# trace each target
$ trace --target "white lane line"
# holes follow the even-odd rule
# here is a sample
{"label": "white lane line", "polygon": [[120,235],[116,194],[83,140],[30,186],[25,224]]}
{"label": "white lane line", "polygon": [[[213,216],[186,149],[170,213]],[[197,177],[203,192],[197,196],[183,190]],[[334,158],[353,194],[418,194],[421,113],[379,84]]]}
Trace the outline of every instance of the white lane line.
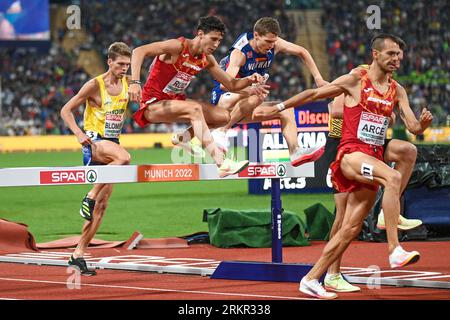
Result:
{"label": "white lane line", "polygon": [[431,279],[444,278],[450,278],[450,275],[439,275],[435,276],[426,276],[424,277],[420,276],[414,279],[415,280]]}
{"label": "white lane line", "polygon": [[[171,289],[139,287],[131,286],[108,285],[94,284],[81,284],[82,287],[90,287],[109,288],[147,291],[168,292],[179,293],[198,294],[228,296],[246,297],[257,298],[277,299],[298,300],[318,300],[318,299],[295,297],[282,296],[262,295],[253,294],[233,293],[218,292],[206,291],[182,290]],[[55,281],[37,280],[28,279],[6,278],[0,278],[0,280],[7,281],[39,283],[56,284],[67,286],[66,282]]]}

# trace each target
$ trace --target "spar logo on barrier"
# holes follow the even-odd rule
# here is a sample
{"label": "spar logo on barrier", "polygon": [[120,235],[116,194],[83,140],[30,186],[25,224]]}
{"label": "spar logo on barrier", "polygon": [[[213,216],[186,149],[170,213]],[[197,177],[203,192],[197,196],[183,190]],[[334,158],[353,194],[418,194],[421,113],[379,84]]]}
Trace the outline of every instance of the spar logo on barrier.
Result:
{"label": "spar logo on barrier", "polygon": [[269,165],[267,164],[264,165],[258,164],[254,165],[250,165],[245,169],[238,174],[239,177],[246,177],[244,178],[253,177],[282,177],[286,175],[286,168],[283,164],[278,165],[274,164]]}
{"label": "spar logo on barrier", "polygon": [[97,171],[92,169],[87,170],[63,170],[41,171],[40,174],[40,184],[74,184],[93,183],[97,181]]}
{"label": "spar logo on barrier", "polygon": [[86,175],[86,179],[89,183],[93,183],[97,181],[97,176],[98,178],[97,172],[98,171],[94,170],[90,169],[92,170],[88,170]]}
{"label": "spar logo on barrier", "polygon": [[176,181],[190,181],[199,180],[199,166],[194,164],[188,165],[156,165],[138,165],[138,182],[151,182]]}

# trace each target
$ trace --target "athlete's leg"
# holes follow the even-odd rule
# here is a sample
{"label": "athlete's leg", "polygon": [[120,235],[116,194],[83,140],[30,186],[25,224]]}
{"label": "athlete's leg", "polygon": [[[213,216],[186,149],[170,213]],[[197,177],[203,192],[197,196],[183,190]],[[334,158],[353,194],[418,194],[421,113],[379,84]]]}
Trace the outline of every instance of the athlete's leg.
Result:
{"label": "athlete's leg", "polygon": [[417,156],[417,148],[412,143],[405,141],[396,139],[392,139],[387,145],[384,157],[385,162],[395,162],[394,168],[402,174],[401,193],[405,190],[414,168]]}
{"label": "athlete's leg", "polygon": [[299,290],[306,294],[323,299],[332,299],[337,297],[335,293],[326,292],[324,288],[318,283],[318,280],[338,257],[342,255],[352,241],[360,232],[363,221],[375,200],[377,192],[364,188],[349,194],[342,227],[326,245],[319,259],[307,275],[302,278]]}
{"label": "athlete's leg", "polygon": [[[102,163],[110,165],[127,165],[131,162],[131,157],[129,153],[123,148],[119,145],[111,141],[105,140],[94,141],[94,143],[92,146],[92,160],[95,162]],[[97,184],[88,192],[87,197],[91,199],[96,200],[98,194],[105,184]]]}
{"label": "athlete's leg", "polygon": [[198,102],[202,104],[202,109],[205,120],[209,128],[216,128],[225,126],[230,120],[230,115],[229,111],[223,108],[218,107],[208,103],[202,102]]}
{"label": "athlete's leg", "polygon": [[[225,132],[233,127],[232,126],[236,124],[247,116],[251,115],[254,109],[263,103],[264,100],[261,97],[254,95],[248,97],[244,97],[234,104],[230,114],[231,118],[230,120],[224,128]],[[222,95],[221,100],[225,100],[224,104],[225,106],[232,105],[233,99],[234,97],[227,98],[226,96]],[[230,99],[231,101],[225,101]],[[219,104],[220,106],[220,99]]]}
{"label": "athlete's leg", "polygon": [[212,137],[204,117],[202,103],[191,100],[186,101],[180,100],[165,100],[149,105],[144,113],[145,117],[148,121],[157,123],[186,122],[190,123],[194,134],[200,141],[202,145],[211,156],[218,166],[222,164],[224,160],[223,152],[217,148]]}
{"label": "athlete's leg", "polygon": [[[404,251],[398,244],[397,233],[397,222],[400,209],[399,200],[401,174],[388,166],[383,162],[362,152],[356,152],[349,154],[345,154],[342,159],[340,165],[340,169],[342,173],[347,179],[371,185],[381,184],[385,187],[385,191],[383,201],[384,206],[391,217],[397,215],[397,220],[390,219],[387,233],[395,247],[389,248],[390,254],[390,261],[392,266],[391,256],[400,257],[404,265],[410,262],[416,262],[411,258],[419,256],[416,252],[409,253]],[[324,290],[315,282],[326,270],[346,249],[351,241],[359,234],[363,221],[374,202],[376,195],[375,191],[363,188],[349,194],[342,227],[328,243],[325,248],[319,260],[307,275],[302,280],[300,286],[300,291],[311,294],[314,288]],[[328,299],[331,295],[321,292],[321,296]],[[396,229],[393,237],[392,229]]]}
{"label": "athlete's leg", "polygon": [[[91,145],[92,151],[92,159],[94,162],[101,163],[109,165],[126,165],[130,163],[131,157],[129,153],[123,148],[118,144],[114,142],[106,140],[97,140]],[[91,220],[95,207],[95,201],[97,200],[98,194],[102,191],[106,184],[95,184],[93,187],[83,199],[81,205],[80,212],[81,216],[87,220]]]}
{"label": "athlete's leg", "polygon": [[240,94],[227,92],[221,95],[216,108],[227,110],[230,114],[230,119],[226,125],[218,128],[212,132],[214,140],[219,147],[225,152],[227,152],[229,147],[229,143],[228,139],[226,135],[229,130],[237,123],[244,118],[252,113],[253,109],[263,102],[263,98],[259,97],[255,95],[249,96],[245,96]]}
{"label": "athlete's leg", "polygon": [[[417,157],[417,148],[412,143],[405,141],[396,139],[392,139],[387,144],[385,148],[384,160],[388,163],[393,162],[395,163],[394,168],[402,174],[401,190],[401,194],[403,193],[410,179]],[[399,230],[410,230],[422,225],[423,222],[419,219],[408,219],[400,215],[398,226]],[[385,229],[384,216],[384,209],[379,214],[377,223],[377,227],[381,229]]]}
{"label": "athlete's leg", "polygon": [[[330,241],[341,228],[343,223],[347,202],[348,197],[348,193],[335,193],[334,196],[335,206],[336,210],[335,215],[335,219],[332,227],[330,231]],[[340,273],[340,269],[342,257],[340,254],[337,258],[328,269],[328,274],[336,274]]]}
{"label": "athlete's leg", "polygon": [[[395,162],[395,169],[400,172],[402,177],[401,181],[401,192],[403,192],[408,182],[415,164],[417,153],[417,148],[411,143],[401,140],[393,139],[388,144],[384,156],[384,162]],[[330,233],[330,238],[335,234],[335,227],[339,230],[339,226],[335,224],[342,218],[339,212],[345,212],[341,209],[346,207],[345,206],[346,197],[341,194],[335,194],[336,212],[336,218]],[[340,268],[342,256],[341,256],[332,264],[327,273],[334,274],[340,272]],[[398,241],[398,236],[394,237],[393,235],[388,239],[396,238],[397,242],[390,244],[390,248],[394,247]]]}
{"label": "athlete's leg", "polygon": [[[344,155],[341,163],[340,168],[345,177],[350,180],[354,180],[362,183],[373,184],[376,182],[384,186],[384,193],[382,201],[382,206],[385,212],[387,230],[386,230],[389,243],[389,252],[391,253],[399,244],[398,240],[397,227],[400,211],[400,191],[402,178],[400,173],[387,165],[383,162],[368,155],[361,152],[356,152]],[[364,170],[365,174],[361,174]]]}
{"label": "athlete's leg", "polygon": [[112,192],[113,186],[112,184],[103,184],[102,188],[98,194],[93,215],[92,220],[84,223],[81,238],[74,252],[73,257],[75,258],[82,257],[91,240],[92,240],[101,224],[104,214],[108,204],[108,201],[110,197]]}
{"label": "athlete's leg", "polygon": [[[201,104],[204,117],[207,124],[210,129],[222,127],[228,123],[230,119],[229,111],[223,108],[219,108],[208,103],[196,102]],[[189,126],[186,130],[181,132],[175,133],[172,139],[172,144],[182,146],[181,144],[185,145],[186,150],[195,155],[200,157],[204,156],[204,152],[198,147],[193,144],[189,144],[191,140],[194,136],[194,131],[192,126]],[[191,149],[195,148],[195,150]]]}
{"label": "athlete's leg", "polygon": [[287,143],[290,155],[291,155],[299,148],[297,130],[297,125],[295,120],[295,116],[294,109],[292,108],[287,110],[280,112],[280,118],[282,133]]}
{"label": "athlete's leg", "polygon": [[326,271],[329,267],[338,257],[342,255],[352,240],[359,234],[363,221],[374,202],[376,194],[374,191],[364,188],[349,194],[348,198],[342,227],[338,231],[330,240],[325,247],[319,259],[309,273],[305,276],[308,280],[315,279],[319,279]]}
{"label": "athlete's leg", "polygon": [[264,103],[255,108],[251,116],[246,117],[239,123],[244,123],[259,122],[278,119],[281,123],[282,133],[287,143],[290,155],[291,163],[294,166],[298,166],[305,163],[318,160],[323,154],[325,149],[323,145],[317,145],[311,148],[300,148],[298,143],[297,126],[295,116],[294,109],[289,109],[270,115],[265,111],[274,103]]}

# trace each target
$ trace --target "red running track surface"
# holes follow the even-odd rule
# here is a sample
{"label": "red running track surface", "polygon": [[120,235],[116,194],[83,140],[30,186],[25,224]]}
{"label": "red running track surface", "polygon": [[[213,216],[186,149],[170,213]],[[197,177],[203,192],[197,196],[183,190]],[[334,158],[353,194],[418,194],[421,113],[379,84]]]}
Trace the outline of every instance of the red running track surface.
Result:
{"label": "red running track surface", "polygon": [[[298,291],[298,283],[224,280],[195,275],[161,274],[156,273],[113,270],[97,270],[99,275],[92,277],[81,277],[81,288],[68,289],[67,280],[72,274],[65,267],[28,265],[13,263],[0,263],[0,299],[54,299],[149,300],[297,300],[311,299]],[[271,262],[271,248],[256,248],[222,249],[203,244],[177,249],[141,249],[137,250],[113,249],[93,249],[89,251],[92,257],[98,257],[126,255],[160,256],[168,258],[198,258],[222,261],[229,260],[262,261]],[[339,300],[450,300],[450,290],[383,286],[378,289],[371,289],[364,285],[360,285],[363,291],[357,293],[339,293]],[[450,281],[450,242],[405,242],[401,245],[407,250],[418,250],[421,254],[421,261],[402,270],[421,272],[437,272],[442,273],[436,281]],[[347,268],[363,268],[377,266],[382,270],[388,270],[387,245],[383,243],[356,242],[351,244],[343,259],[343,266]],[[315,263],[326,242],[313,242],[311,246],[283,248],[283,262],[302,263]],[[68,249],[55,251],[69,253]]]}

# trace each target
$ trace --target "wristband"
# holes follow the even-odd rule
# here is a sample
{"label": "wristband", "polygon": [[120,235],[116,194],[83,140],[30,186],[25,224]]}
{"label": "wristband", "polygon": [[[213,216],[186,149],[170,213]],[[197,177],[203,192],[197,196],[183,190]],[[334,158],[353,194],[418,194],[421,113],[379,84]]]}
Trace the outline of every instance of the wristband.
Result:
{"label": "wristband", "polygon": [[275,106],[277,107],[279,111],[282,111],[286,109],[286,108],[283,102],[280,103]]}
{"label": "wristband", "polygon": [[141,85],[141,81],[139,80],[130,80],[130,84],[137,84]]}

